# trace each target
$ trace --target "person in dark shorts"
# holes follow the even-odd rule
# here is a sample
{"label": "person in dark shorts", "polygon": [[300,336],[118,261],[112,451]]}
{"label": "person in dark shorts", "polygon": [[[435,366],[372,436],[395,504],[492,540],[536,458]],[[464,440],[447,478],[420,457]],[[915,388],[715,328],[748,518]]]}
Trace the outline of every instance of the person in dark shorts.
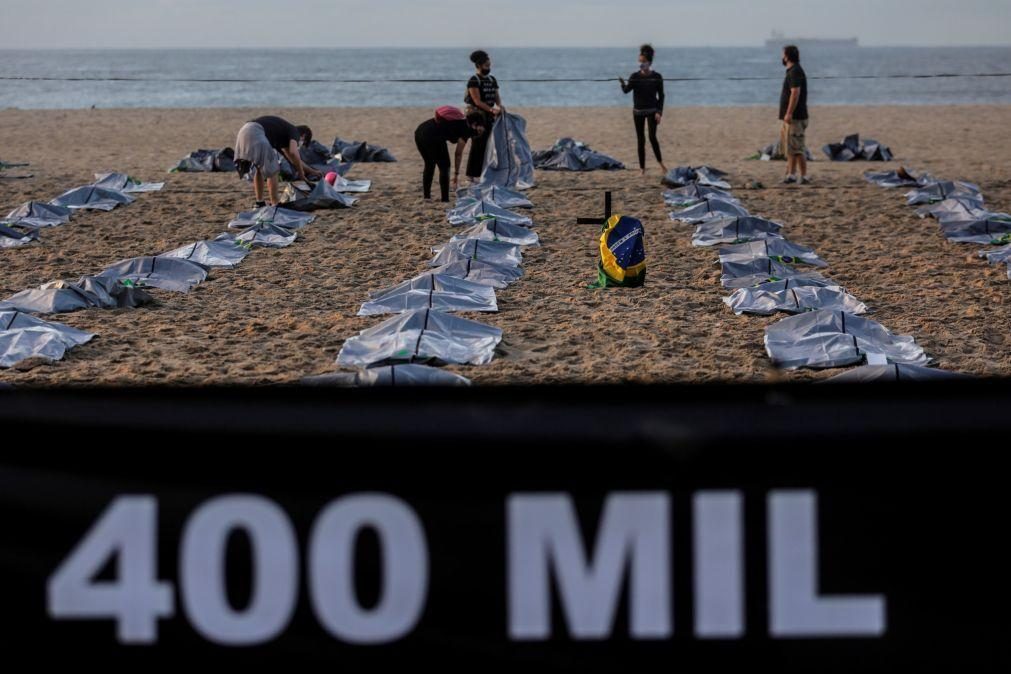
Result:
{"label": "person in dark shorts", "polygon": [[467,176],[473,181],[479,180],[483,172],[486,149],[492,126],[496,117],[505,112],[496,78],[490,74],[492,65],[490,57],[486,51],[478,50],[469,56],[477,72],[468,81],[465,99],[468,115],[473,112],[479,112],[484,116],[483,133],[472,140],[467,169]]}
{"label": "person in dark shorts", "polygon": [[433,180],[436,167],[439,168],[441,199],[444,203],[449,201],[450,180],[449,176],[450,160],[447,143],[456,143],[455,162],[455,174],[452,182],[454,190],[458,184],[458,178],[463,151],[468,139],[485,133],[485,117],[481,112],[473,111],[466,115],[457,108],[446,106],[437,110],[434,118],[426,120],[417,127],[415,134],[416,144],[424,162],[423,179],[423,194],[425,199],[430,199]]}
{"label": "person in dark shorts", "polygon": [[278,153],[283,154],[301,178],[307,181],[309,176],[321,177],[320,172],[302,163],[298,148],[300,143],[308,143],[312,137],[312,130],[306,126],[296,126],[281,117],[273,116],[262,116],[249,121],[238,132],[235,149],[235,158],[237,170],[240,176],[245,176],[253,169],[253,184],[256,207],[264,206],[264,181],[266,180],[271,205],[278,204],[278,176],[280,172]]}
{"label": "person in dark shorts", "polygon": [[780,97],[779,118],[782,122],[781,129],[781,147],[787,159],[786,175],[783,180],[784,184],[800,183],[805,185],[811,183],[807,176],[806,143],[805,137],[809,118],[808,112],[806,74],[800,64],[799,49],[792,44],[783,48],[782,63],[787,69]]}
{"label": "person in dark shorts", "polygon": [[652,64],[655,54],[653,47],[647,43],[640,48],[639,61],[639,70],[632,74],[627,82],[623,78],[619,78],[622,90],[626,94],[633,91],[633,116],[637,137],[637,147],[640,170],[645,175],[645,131],[648,124],[650,142],[655,157],[663,172],[668,172],[662,160],[662,155],[657,136],[657,128],[661,121],[665,97],[662,75],[652,70]]}

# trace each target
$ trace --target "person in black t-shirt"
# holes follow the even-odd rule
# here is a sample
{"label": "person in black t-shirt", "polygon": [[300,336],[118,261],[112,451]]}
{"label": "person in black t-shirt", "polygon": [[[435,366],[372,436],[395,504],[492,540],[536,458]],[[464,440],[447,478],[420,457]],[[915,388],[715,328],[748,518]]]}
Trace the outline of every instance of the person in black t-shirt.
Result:
{"label": "person in black t-shirt", "polygon": [[[799,49],[793,45],[788,45],[783,49],[782,63],[787,68],[780,99],[779,118],[782,122],[781,141],[781,148],[787,159],[786,175],[783,181],[786,185],[797,182],[808,185],[805,136],[808,123],[807,90],[806,75],[800,64]],[[799,170],[799,180],[796,174]]]}
{"label": "person in black t-shirt", "polygon": [[663,162],[657,135],[657,127],[661,122],[665,98],[662,75],[652,70],[652,64],[655,53],[651,45],[647,44],[640,47],[639,70],[632,74],[627,83],[623,78],[619,78],[622,90],[626,94],[633,91],[633,115],[637,138],[637,147],[640,170],[645,176],[645,127],[648,122],[650,141],[655,158],[665,174],[667,170]]}
{"label": "person in black t-shirt", "polygon": [[[464,117],[458,109],[451,108],[460,119],[441,118],[438,114],[435,118],[429,119],[418,126],[415,133],[416,144],[424,162],[423,181],[423,193],[425,199],[430,199],[435,170],[437,166],[439,170],[441,201],[449,202],[450,178],[449,180],[450,158],[446,143],[454,143],[457,147],[455,158],[457,175],[462,157],[463,149],[469,138],[483,134],[485,130],[485,116],[475,110]],[[453,187],[457,186],[457,180],[454,176]],[[447,108],[439,108],[440,113]]]}
{"label": "person in black t-shirt", "polygon": [[483,172],[485,155],[487,144],[495,118],[505,112],[501,99],[499,88],[496,78],[490,75],[492,62],[487,52],[479,50],[471,53],[470,58],[476,69],[476,74],[468,81],[466,95],[464,101],[468,107],[468,113],[478,111],[485,117],[484,133],[473,138],[467,168],[467,175],[473,181],[479,179]]}
{"label": "person in black t-shirt", "polygon": [[312,132],[307,126],[296,126],[281,117],[273,116],[261,116],[246,123],[238,133],[235,150],[236,167],[240,176],[244,176],[254,169],[253,185],[257,208],[264,205],[264,180],[266,180],[271,205],[279,203],[277,179],[280,171],[279,153],[284,156],[302,179],[307,181],[309,176],[320,178],[322,173],[302,163],[298,148],[300,144],[311,142]]}

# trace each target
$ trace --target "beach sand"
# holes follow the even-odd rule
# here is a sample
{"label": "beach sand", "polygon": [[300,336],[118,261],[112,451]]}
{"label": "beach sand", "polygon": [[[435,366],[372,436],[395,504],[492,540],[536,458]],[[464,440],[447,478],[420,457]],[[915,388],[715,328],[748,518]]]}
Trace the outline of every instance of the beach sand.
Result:
{"label": "beach sand", "polygon": [[[0,251],[0,297],[56,279],[93,274],[119,259],[157,253],[222,232],[234,214],[252,206],[251,189],[233,174],[165,174],[180,157],[199,147],[233,146],[238,126],[256,114],[275,113],[311,126],[324,144],[337,135],[387,146],[401,160],[395,164],[358,164],[349,177],[373,179],[373,190],[351,211],[321,211],[294,246],[279,250],[256,249],[237,270],[218,270],[188,295],[152,290],[159,303],[135,310],[91,310],[49,317],[99,334],[93,342],[70,352],[63,361],[23,370],[0,370],[0,381],[17,385],[262,384],[294,382],[303,376],[330,372],[343,341],[382,319],[354,317],[369,291],[393,285],[425,270],[431,246],[445,242],[455,231],[444,219],[445,204],[422,201],[414,128],[432,113],[426,109],[318,109],[270,111],[204,109],[166,110],[0,111],[0,158],[31,163],[32,180],[0,180],[0,208],[5,213],[27,199],[49,200],[68,188],[91,181],[95,171],[122,171],[146,181],[167,181],[166,187],[112,213],[80,213],[67,225],[42,231],[42,245]],[[801,381],[840,372],[776,371],[763,351],[763,327],[781,318],[737,317],[723,304],[716,250],[690,247],[691,227],[670,222],[661,198],[660,171],[649,157],[647,178],[631,171],[578,174],[538,172],[533,214],[544,246],[527,251],[524,279],[499,293],[500,313],[470,316],[504,330],[502,352],[489,366],[449,368],[480,384]],[[729,171],[737,195],[752,213],[783,222],[790,240],[813,247],[831,264],[827,273],[874,309],[870,316],[898,334],[912,334],[941,367],[979,375],[1011,375],[1011,291],[1004,267],[992,267],[975,257],[980,246],[948,244],[934,221],[917,218],[898,190],[883,190],[862,180],[863,170],[893,167],[881,163],[812,164],[813,187],[781,186],[782,163],[744,160],[779,134],[774,110],[765,108],[710,109],[669,109],[660,130],[667,165],[707,164]],[[1011,106],[961,107],[814,108],[808,138],[813,151],[856,131],[890,145],[901,163],[943,178],[976,181],[994,210],[1011,210]],[[647,285],[641,289],[587,290],[596,273],[598,228],[575,224],[576,216],[599,216],[605,187],[615,190],[615,211],[640,218],[647,228]],[[563,135],[577,138],[635,168],[636,157],[629,109],[516,109],[528,119],[530,145],[541,150]],[[765,183],[762,190],[743,189],[751,179]]]}

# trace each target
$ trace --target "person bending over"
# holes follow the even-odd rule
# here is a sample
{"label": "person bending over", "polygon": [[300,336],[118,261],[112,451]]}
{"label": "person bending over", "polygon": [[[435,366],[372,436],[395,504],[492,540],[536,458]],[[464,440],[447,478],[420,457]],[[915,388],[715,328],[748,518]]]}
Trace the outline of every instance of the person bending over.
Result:
{"label": "person bending over", "polygon": [[487,145],[493,123],[496,117],[505,112],[502,103],[498,84],[496,78],[490,75],[492,63],[488,53],[479,49],[470,55],[470,60],[474,65],[477,73],[468,80],[466,96],[464,100],[468,107],[468,113],[477,112],[484,116],[484,132],[472,140],[467,168],[467,176],[473,181],[479,180],[483,172]]}
{"label": "person bending over", "polygon": [[667,172],[662,156],[657,136],[657,128],[662,118],[665,97],[662,75],[652,70],[652,65],[655,54],[653,47],[647,43],[640,48],[639,60],[639,70],[632,74],[627,82],[623,78],[619,78],[622,90],[626,94],[633,91],[633,116],[637,139],[638,158],[641,174],[645,175],[645,128],[648,123],[649,137],[654,155],[663,172]]}
{"label": "person bending over", "polygon": [[237,170],[241,177],[253,170],[253,187],[257,208],[266,205],[264,198],[264,180],[267,186],[271,205],[278,205],[278,176],[280,172],[278,153],[283,154],[302,180],[308,181],[309,176],[320,178],[320,172],[303,164],[298,149],[300,143],[308,143],[312,137],[312,131],[306,126],[296,126],[281,117],[273,116],[263,116],[249,121],[240,128],[236,141],[235,154]]}
{"label": "person bending over", "polygon": [[439,168],[441,199],[444,203],[449,201],[450,181],[449,177],[450,159],[446,143],[456,143],[455,158],[455,174],[452,182],[454,190],[458,187],[458,179],[463,152],[468,139],[485,133],[486,118],[481,112],[473,111],[466,115],[458,109],[450,106],[445,106],[438,109],[434,118],[426,120],[417,127],[415,134],[416,145],[424,162],[423,179],[423,193],[425,199],[430,199],[433,180],[436,167]]}

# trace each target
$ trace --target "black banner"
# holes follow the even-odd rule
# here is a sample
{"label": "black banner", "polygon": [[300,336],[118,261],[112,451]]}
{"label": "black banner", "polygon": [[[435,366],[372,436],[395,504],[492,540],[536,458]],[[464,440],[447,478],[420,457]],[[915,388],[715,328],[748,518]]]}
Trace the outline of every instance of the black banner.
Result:
{"label": "black banner", "polygon": [[732,671],[768,666],[784,672],[1004,672],[1011,666],[1011,557],[1004,544],[1008,509],[1002,455],[1010,389],[1001,383],[934,386],[539,389],[440,391],[179,390],[2,392],[0,412],[5,432],[0,472],[0,654],[46,666],[99,662],[114,669],[219,665],[264,669],[327,665],[616,671]]}

